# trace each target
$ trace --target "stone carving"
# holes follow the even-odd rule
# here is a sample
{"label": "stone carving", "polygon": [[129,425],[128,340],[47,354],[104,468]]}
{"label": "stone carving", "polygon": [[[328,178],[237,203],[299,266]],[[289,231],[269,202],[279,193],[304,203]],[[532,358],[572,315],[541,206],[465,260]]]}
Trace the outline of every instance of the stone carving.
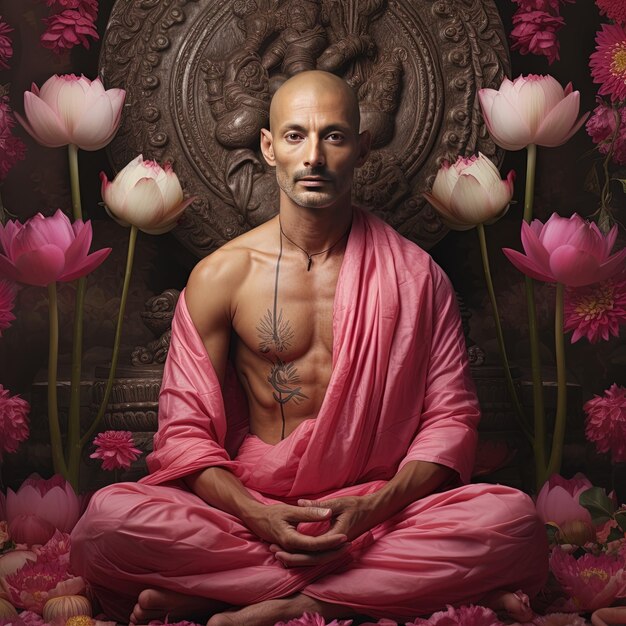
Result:
{"label": "stone carving", "polygon": [[110,148],[110,156],[118,169],[141,151],[146,158],[171,161],[187,193],[197,197],[174,233],[196,256],[204,256],[232,238],[267,220],[277,211],[277,190],[273,171],[264,161],[258,149],[259,130],[268,124],[269,99],[282,82],[299,71],[318,68],[337,73],[351,85],[359,98],[363,127],[372,132],[374,149],[370,161],[355,177],[355,197],[360,204],[376,212],[402,233],[428,249],[446,233],[444,228],[421,194],[429,187],[441,161],[480,150],[497,161],[501,156],[487,134],[477,103],[477,90],[498,85],[509,69],[506,40],[494,0],[216,0],[206,3],[195,0],[116,0],[103,42],[100,71],[106,86],[126,88],[127,98],[121,129]]}

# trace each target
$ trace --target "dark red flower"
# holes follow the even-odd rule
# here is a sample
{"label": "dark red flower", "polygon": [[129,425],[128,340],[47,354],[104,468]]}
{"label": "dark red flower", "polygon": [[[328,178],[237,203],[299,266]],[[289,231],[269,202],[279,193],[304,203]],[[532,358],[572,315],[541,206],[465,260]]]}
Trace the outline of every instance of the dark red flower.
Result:
{"label": "dark red flower", "polygon": [[518,50],[522,55],[529,54],[542,55],[547,57],[550,64],[559,58],[559,44],[556,33],[565,25],[562,17],[553,15],[544,11],[524,11],[519,9],[513,17],[514,27],[510,34],[513,50]]}

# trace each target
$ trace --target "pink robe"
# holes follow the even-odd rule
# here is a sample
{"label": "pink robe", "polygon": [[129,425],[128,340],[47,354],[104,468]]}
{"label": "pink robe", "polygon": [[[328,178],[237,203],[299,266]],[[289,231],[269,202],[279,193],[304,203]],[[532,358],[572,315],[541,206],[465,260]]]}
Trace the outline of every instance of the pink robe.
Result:
{"label": "pink robe", "polygon": [[212,465],[230,469],[260,502],[294,502],[300,497],[316,498],[367,494],[378,489],[409,461],[433,461],[456,470],[461,484],[470,481],[479,415],[454,293],[446,276],[426,253],[372,215],[356,210],[337,285],[333,313],[333,369],[325,398],[316,419],[306,420],[279,444],[269,445],[247,432],[247,408],[233,371],[228,374],[223,394],[207,353],[187,311],[183,292],[178,303],[160,397],[159,428],[148,463],[150,474],[138,483],[115,484],[98,492],[72,535],[72,566],[89,581],[109,616],[126,620],[140,590],[155,586],[240,606],[301,592],[325,601],[343,604],[375,617],[409,618],[435,611],[450,603],[474,602],[495,589],[537,592],[548,574],[545,533],[529,497],[514,489],[498,485],[466,485],[424,497],[353,541],[348,553],[323,566],[285,569],[274,557],[266,543],[256,538],[238,519],[210,506],[184,488],[183,476]]}

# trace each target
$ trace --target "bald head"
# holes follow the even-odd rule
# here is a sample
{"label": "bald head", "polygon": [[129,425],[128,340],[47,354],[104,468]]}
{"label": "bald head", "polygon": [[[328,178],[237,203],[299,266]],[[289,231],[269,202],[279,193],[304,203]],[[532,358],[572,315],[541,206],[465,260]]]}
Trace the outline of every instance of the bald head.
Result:
{"label": "bald head", "polygon": [[270,131],[272,132],[289,117],[290,110],[296,107],[319,107],[332,106],[342,109],[353,130],[358,134],[360,123],[360,116],[358,100],[356,95],[350,86],[341,78],[331,73],[318,70],[299,72],[281,85],[274,95],[270,107]]}

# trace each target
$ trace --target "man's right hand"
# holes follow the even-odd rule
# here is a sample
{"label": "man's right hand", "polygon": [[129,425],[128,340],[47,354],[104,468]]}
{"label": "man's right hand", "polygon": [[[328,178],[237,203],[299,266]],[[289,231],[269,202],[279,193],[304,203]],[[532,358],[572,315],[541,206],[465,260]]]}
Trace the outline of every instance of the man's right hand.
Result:
{"label": "man's right hand", "polygon": [[302,533],[297,530],[298,524],[305,522],[319,522],[330,521],[332,514],[332,510],[328,508],[314,507],[303,507],[280,504],[265,505],[258,503],[247,514],[244,521],[250,530],[260,538],[270,543],[270,549],[283,564],[287,565],[280,557],[281,553],[288,553],[301,558],[290,559],[292,565],[310,566],[322,564],[334,560],[348,548],[347,538],[345,534],[328,533],[317,536],[313,536]]}

